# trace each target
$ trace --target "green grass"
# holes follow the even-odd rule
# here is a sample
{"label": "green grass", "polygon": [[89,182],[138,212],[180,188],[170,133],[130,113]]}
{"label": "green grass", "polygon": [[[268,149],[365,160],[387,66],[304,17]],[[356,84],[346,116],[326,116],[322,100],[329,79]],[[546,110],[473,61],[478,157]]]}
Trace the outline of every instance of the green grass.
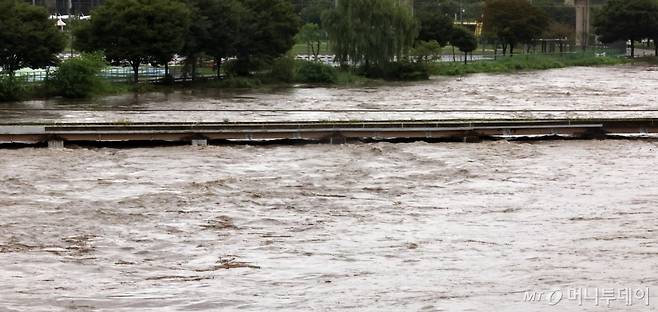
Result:
{"label": "green grass", "polygon": [[598,57],[593,54],[585,53],[578,53],[559,56],[533,55],[519,55],[497,60],[472,62],[468,64],[459,63],[439,63],[429,65],[431,75],[448,76],[454,76],[478,73],[505,73],[519,71],[542,70],[569,67],[572,66],[587,66],[612,65],[628,63],[627,59],[616,57]]}

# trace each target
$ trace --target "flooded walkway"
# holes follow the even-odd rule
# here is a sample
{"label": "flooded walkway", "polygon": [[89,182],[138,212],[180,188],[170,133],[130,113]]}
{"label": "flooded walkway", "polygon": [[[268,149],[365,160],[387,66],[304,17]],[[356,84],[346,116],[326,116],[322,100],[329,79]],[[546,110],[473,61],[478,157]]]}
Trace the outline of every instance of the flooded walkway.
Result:
{"label": "flooded walkway", "polygon": [[[557,141],[532,144],[500,142],[473,144],[442,143],[275,146],[174,147],[142,149],[0,150],[0,311],[50,311],[54,309],[92,311],[287,311],[291,310],[360,311],[602,311],[589,300],[582,305],[564,299],[558,306],[524,302],[524,292],[599,287],[631,288],[650,287],[657,291],[658,220],[657,143],[642,141]],[[614,311],[653,311],[638,300],[631,306],[613,301]]]}

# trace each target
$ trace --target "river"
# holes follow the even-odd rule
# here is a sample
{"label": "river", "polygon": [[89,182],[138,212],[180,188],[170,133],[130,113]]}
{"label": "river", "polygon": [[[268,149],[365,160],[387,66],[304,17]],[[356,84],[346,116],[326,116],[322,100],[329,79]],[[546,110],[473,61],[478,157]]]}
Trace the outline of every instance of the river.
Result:
{"label": "river", "polygon": [[[436,77],[429,81],[408,83],[389,83],[365,87],[323,87],[265,88],[253,91],[243,90],[211,90],[205,89],[110,96],[99,99],[76,101],[58,99],[31,101],[3,105],[4,108],[18,109],[22,111],[0,111],[0,121],[5,122],[108,122],[155,121],[219,122],[226,121],[335,120],[445,119],[478,118],[564,118],[587,117],[657,117],[658,113],[598,112],[518,112],[520,110],[597,110],[658,109],[655,91],[658,84],[658,67],[623,65],[604,67],[580,67],[497,75],[481,74],[464,77]],[[512,110],[517,112],[479,113],[469,112],[445,112],[444,110]],[[251,111],[229,112],[215,110],[303,110],[299,112],[285,112]],[[372,110],[368,112],[319,112],[311,110]],[[441,112],[399,112],[399,110],[442,110]],[[24,109],[47,109],[51,111],[24,111]],[[207,111],[184,111],[190,109]]]}
{"label": "river", "polygon": [[[630,306],[618,293],[610,304],[614,311],[656,311],[655,293],[658,289],[658,184],[658,142],[646,140],[564,141],[537,142],[431,143],[385,143],[333,145],[236,145],[197,147],[187,146],[143,148],[0,149],[0,311],[507,311],[607,311],[605,300],[596,306],[591,292],[632,289]],[[574,68],[563,71],[582,76],[554,77],[563,70],[512,75],[484,75],[370,89],[293,89],[270,94],[255,93],[248,100],[232,96],[207,97],[210,105],[245,107],[308,107],[308,98],[317,98],[316,106],[391,107],[406,99],[412,108],[454,105],[460,107],[610,107],[653,108],[657,73],[640,67]],[[179,94],[155,95],[143,107],[183,105],[190,108],[200,97]],[[109,116],[103,111],[37,117],[70,120],[94,120]],[[436,94],[437,89],[465,95],[457,102]],[[62,102],[32,102],[24,105],[64,107]],[[584,76],[594,81],[585,87],[571,83]],[[167,116],[161,112],[151,112],[144,118],[158,120]],[[590,299],[577,300],[577,290],[588,290]],[[546,293],[542,300],[528,300],[533,293]],[[600,73],[615,73],[614,82]],[[649,288],[649,296],[636,292]],[[249,115],[244,118],[279,117]],[[16,115],[11,121],[29,117]],[[470,96],[471,88],[481,88]]]}

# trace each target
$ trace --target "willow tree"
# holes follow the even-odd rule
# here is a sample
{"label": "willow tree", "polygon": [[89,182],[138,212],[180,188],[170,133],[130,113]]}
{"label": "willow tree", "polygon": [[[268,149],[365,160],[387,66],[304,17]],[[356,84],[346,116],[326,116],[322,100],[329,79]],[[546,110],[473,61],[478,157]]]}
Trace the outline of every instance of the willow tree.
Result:
{"label": "willow tree", "polygon": [[367,68],[371,65],[379,65],[402,59],[407,56],[409,50],[418,34],[418,25],[407,5],[401,5],[399,0],[350,0],[348,1],[338,1],[336,8],[328,11],[323,15],[323,26],[327,32],[331,47],[336,56],[336,61],[344,65],[351,63],[355,65],[363,65]]}

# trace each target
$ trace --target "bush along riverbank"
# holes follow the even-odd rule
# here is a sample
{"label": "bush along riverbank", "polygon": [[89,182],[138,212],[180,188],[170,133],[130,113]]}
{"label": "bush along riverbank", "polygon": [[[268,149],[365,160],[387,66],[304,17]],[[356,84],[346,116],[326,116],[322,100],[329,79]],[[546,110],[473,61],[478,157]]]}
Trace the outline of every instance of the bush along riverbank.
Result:
{"label": "bush along riverbank", "polygon": [[83,54],[78,57],[69,59],[60,63],[58,69],[54,71],[42,82],[28,82],[24,77],[7,75],[0,77],[0,102],[17,101],[38,98],[58,97],[59,96],[67,98],[84,98],[129,92],[132,89],[130,85],[122,83],[113,83],[100,77],[101,70],[107,66],[102,54]]}
{"label": "bush along riverbank", "polygon": [[588,66],[615,65],[628,63],[632,61],[622,57],[604,56],[600,56],[590,53],[577,53],[575,54],[553,55],[519,55],[512,57],[507,57],[496,60],[485,60],[464,64],[460,62],[446,63],[436,63],[428,65],[430,74],[438,76],[455,76],[479,73],[508,73],[518,71],[543,70],[569,67],[576,66]]}

